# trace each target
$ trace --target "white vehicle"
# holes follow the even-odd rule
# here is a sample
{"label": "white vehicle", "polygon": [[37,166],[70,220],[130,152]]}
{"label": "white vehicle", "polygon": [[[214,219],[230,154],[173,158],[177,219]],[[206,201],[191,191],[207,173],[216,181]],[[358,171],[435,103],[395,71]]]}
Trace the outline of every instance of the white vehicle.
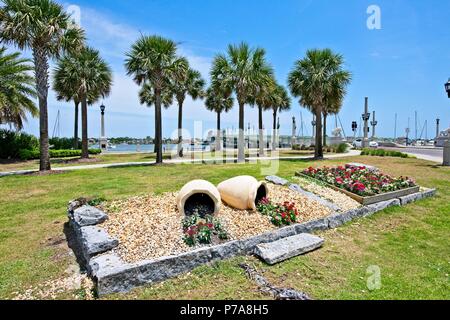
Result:
{"label": "white vehicle", "polygon": [[374,141],[372,141],[369,143],[369,147],[372,148],[378,148],[379,146],[378,142]]}
{"label": "white vehicle", "polygon": [[[362,148],[363,146],[363,139],[356,139],[353,143],[354,148]],[[378,148],[379,146],[378,142],[374,141],[370,141],[372,142],[369,142],[369,147],[372,148]]]}
{"label": "white vehicle", "polygon": [[361,139],[356,139],[353,143],[353,147],[356,148],[362,148],[363,144],[363,140]]}

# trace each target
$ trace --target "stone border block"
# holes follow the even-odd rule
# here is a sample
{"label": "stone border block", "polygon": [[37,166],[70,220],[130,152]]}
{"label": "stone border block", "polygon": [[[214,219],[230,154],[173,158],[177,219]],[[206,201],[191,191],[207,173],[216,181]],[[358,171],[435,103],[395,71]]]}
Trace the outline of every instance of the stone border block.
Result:
{"label": "stone border block", "polygon": [[83,253],[87,260],[92,257],[99,254],[109,251],[115,248],[119,245],[119,241],[117,239],[111,238],[107,232],[103,229],[95,226],[89,226],[80,228],[80,240],[82,247]]}
{"label": "stone border block", "polygon": [[266,181],[270,182],[276,185],[284,186],[288,185],[289,181],[280,177],[276,176],[268,176],[264,179],[266,179]]}

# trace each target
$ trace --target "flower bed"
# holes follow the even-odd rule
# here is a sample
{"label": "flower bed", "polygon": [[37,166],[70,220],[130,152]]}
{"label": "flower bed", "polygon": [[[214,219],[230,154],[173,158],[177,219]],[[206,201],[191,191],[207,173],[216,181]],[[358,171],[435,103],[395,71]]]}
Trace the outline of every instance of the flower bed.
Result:
{"label": "flower bed", "polygon": [[[407,177],[394,178],[386,174],[369,170],[363,166],[357,167],[346,165],[347,166],[315,168],[311,167],[296,175],[313,178],[347,194],[359,202],[365,205],[378,202],[405,195],[418,192],[419,188],[413,180]],[[389,194],[387,197],[383,196]]]}

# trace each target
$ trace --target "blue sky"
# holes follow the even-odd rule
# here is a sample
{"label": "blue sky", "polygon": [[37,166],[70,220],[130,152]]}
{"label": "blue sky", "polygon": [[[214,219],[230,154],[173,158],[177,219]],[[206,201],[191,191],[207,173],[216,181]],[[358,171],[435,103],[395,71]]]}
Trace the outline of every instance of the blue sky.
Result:
{"label": "blue sky", "polygon": [[[156,34],[168,37],[179,43],[179,53],[188,57],[192,65],[208,78],[210,64],[215,54],[225,51],[228,44],[244,41],[266,49],[268,59],[275,69],[278,81],[285,86],[288,73],[296,60],[303,57],[307,49],[328,47],[344,55],[347,68],[354,74],[341,114],[345,129],[349,135],[352,120],[360,120],[365,96],[369,97],[371,110],[377,111],[378,133],[383,136],[394,136],[394,114],[399,114],[398,135],[404,135],[409,116],[414,124],[414,111],[417,110],[420,124],[428,120],[430,137],[435,130],[434,123],[438,115],[442,120],[442,127],[450,126],[450,101],[444,91],[444,84],[450,76],[450,1],[398,0],[380,1],[350,0],[342,1],[320,0],[293,0],[277,1],[255,0],[164,0],[109,0],[79,1],[63,3],[67,7],[74,4],[81,8],[81,24],[86,30],[90,45],[98,49],[114,70],[114,85],[111,96],[103,101],[107,107],[106,119],[108,136],[154,136],[153,109],[139,105],[137,95],[138,87],[127,77],[123,66],[125,53],[140,34]],[[204,131],[215,127],[215,115],[205,110],[201,101],[186,101],[184,126],[192,132],[195,121],[202,121]],[[71,136],[73,128],[73,108],[71,104],[57,102],[52,93],[49,99],[49,125],[51,130],[59,109],[62,116],[61,130],[64,136]],[[291,111],[281,115],[282,134],[290,134],[292,117],[300,118],[300,111],[308,124],[305,133],[310,133],[311,115],[294,100]],[[168,138],[176,128],[177,109],[175,105],[163,113],[163,135]],[[368,18],[367,7],[374,4],[381,8],[381,30],[368,30],[366,23]],[[89,113],[89,136],[99,136],[99,106],[92,106]],[[237,107],[223,118],[223,128],[237,127]],[[246,123],[257,124],[257,111],[246,107]],[[24,130],[38,134],[38,120],[30,120]],[[271,127],[271,115],[268,111],[265,115],[265,127]],[[334,121],[330,121],[329,132],[334,128]]]}

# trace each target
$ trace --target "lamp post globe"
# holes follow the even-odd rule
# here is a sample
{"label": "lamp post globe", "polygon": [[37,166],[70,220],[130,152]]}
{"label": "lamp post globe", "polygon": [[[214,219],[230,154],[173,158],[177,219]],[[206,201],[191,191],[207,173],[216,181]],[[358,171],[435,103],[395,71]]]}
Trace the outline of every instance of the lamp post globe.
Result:
{"label": "lamp post globe", "polygon": [[106,107],[102,104],[100,107],[100,109],[102,113],[103,114],[104,114]]}
{"label": "lamp post globe", "polygon": [[445,89],[447,93],[449,98],[450,98],[450,78],[447,82],[446,84],[445,82]]}

